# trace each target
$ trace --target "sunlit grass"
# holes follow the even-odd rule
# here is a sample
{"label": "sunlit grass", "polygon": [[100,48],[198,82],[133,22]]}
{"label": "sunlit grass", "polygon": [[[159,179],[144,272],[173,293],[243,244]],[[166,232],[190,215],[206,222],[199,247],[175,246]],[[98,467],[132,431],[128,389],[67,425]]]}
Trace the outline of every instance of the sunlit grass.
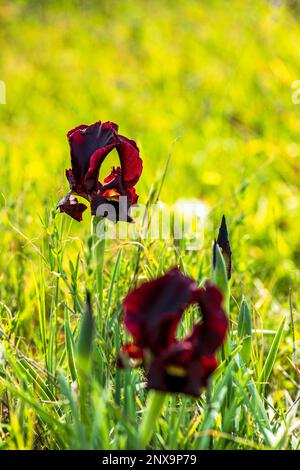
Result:
{"label": "sunlit grass", "polygon": [[[6,105],[0,105],[0,228],[1,232],[0,279],[0,444],[2,448],[132,448],[136,445],[136,423],[140,420],[147,396],[139,371],[121,372],[115,369],[116,353],[125,335],[120,319],[122,299],[132,285],[138,249],[134,244],[107,243],[104,265],[103,311],[100,307],[95,286],[95,259],[89,251],[90,217],[87,211],[81,224],[55,212],[56,202],[64,195],[67,185],[63,171],[70,166],[66,132],[77,124],[106,120],[117,122],[122,133],[138,141],[145,168],[137,188],[141,203],[146,203],[152,184],[159,185],[173,141],[172,156],[159,199],[170,206],[180,199],[197,199],[208,207],[202,251],[192,253],[162,242],[146,243],[142,250],[138,282],[159,275],[177,263],[198,281],[211,275],[211,249],[222,214],[226,214],[233,254],[233,272],[230,303],[232,328],[235,332],[243,295],[249,304],[253,327],[259,331],[253,335],[251,358],[247,369],[235,369],[239,351],[216,373],[211,392],[197,401],[184,397],[170,397],[150,445],[154,448],[297,448],[298,442],[297,400],[299,393],[297,363],[299,339],[300,185],[299,105],[292,104],[292,83],[300,77],[298,41],[300,14],[297,2],[283,2],[278,8],[270,1],[230,1],[230,8],[219,1],[105,1],[97,2],[58,2],[3,1],[0,6],[1,79],[6,83]],[[74,367],[79,324],[83,313],[86,287],[91,290],[97,328],[89,390],[79,391]],[[277,362],[266,361],[273,340],[285,316],[285,324],[278,350],[271,349]],[[290,306],[294,315],[296,350],[293,354]],[[261,384],[266,366],[272,365],[267,385]],[[107,169],[116,162],[107,160]]]}

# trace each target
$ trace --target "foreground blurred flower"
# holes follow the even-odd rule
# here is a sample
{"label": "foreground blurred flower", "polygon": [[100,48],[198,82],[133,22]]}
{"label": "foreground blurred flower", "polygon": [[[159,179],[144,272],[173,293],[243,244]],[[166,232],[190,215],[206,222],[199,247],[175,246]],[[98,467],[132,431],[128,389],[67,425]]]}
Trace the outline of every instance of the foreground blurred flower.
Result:
{"label": "foreground blurred flower", "polygon": [[[192,279],[184,275],[177,269],[173,269],[165,275],[153,281],[146,282],[126,297],[123,304],[125,317],[124,318],[126,328],[133,337],[134,343],[124,345],[119,356],[119,367],[143,364],[147,372],[148,388],[157,390],[173,392],[180,392],[198,397],[200,393],[201,388],[207,386],[208,378],[217,366],[216,351],[223,344],[227,330],[227,320],[222,305],[223,298],[218,288],[208,282],[204,288],[199,288]],[[192,304],[197,304],[202,314],[202,322],[196,323],[190,335],[181,340],[176,339],[176,331],[185,309]]]}
{"label": "foreground blurred flower", "polygon": [[[118,126],[111,122],[103,122],[99,121],[92,125],[81,125],[69,131],[67,135],[70,147],[72,169],[66,170],[66,174],[70,187],[70,191],[58,204],[58,208],[78,221],[82,221],[82,214],[88,206],[79,202],[75,196],[83,197],[90,203],[92,215],[99,215],[96,210],[103,204],[106,209],[102,215],[111,218],[114,222],[121,220],[131,222],[128,212],[131,205],[136,203],[138,198],[134,188],[142,173],[142,161],[139,155],[139,150],[134,141],[118,134]],[[104,180],[103,184],[98,181],[101,164],[113,148],[117,150],[120,161],[120,167],[114,168]],[[126,203],[125,210],[120,211],[119,200],[121,196]],[[115,217],[110,216],[115,213]]]}

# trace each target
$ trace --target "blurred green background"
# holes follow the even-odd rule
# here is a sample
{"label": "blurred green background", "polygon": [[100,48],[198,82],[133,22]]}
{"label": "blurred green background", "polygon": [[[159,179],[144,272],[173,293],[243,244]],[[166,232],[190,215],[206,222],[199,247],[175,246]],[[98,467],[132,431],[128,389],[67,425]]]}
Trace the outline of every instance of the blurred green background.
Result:
{"label": "blurred green background", "polygon": [[[218,0],[158,0],[45,1],[41,2],[0,0],[0,79],[6,83],[7,103],[0,106],[0,171],[1,289],[6,303],[16,310],[20,310],[21,295],[25,295],[32,267],[31,260],[43,230],[41,222],[45,209],[53,209],[68,187],[63,171],[70,166],[66,131],[81,123],[92,123],[100,119],[118,122],[121,133],[137,141],[144,161],[144,171],[138,187],[141,202],[145,202],[152,182],[160,178],[172,142],[179,137],[172,154],[171,162],[161,199],[170,205],[180,198],[199,198],[211,207],[208,223],[207,246],[211,244],[212,228],[216,228],[223,212],[227,216],[234,252],[234,281],[239,293],[246,291],[262,316],[267,310],[270,326],[279,321],[275,314],[287,312],[289,288],[292,292],[294,303],[298,302],[300,247],[299,210],[300,140],[300,106],[292,103],[292,83],[300,77],[299,46],[300,6],[298,1]],[[90,215],[86,212],[82,225],[67,219],[71,236],[83,240],[90,230]],[[30,309],[30,294],[22,309]]]}

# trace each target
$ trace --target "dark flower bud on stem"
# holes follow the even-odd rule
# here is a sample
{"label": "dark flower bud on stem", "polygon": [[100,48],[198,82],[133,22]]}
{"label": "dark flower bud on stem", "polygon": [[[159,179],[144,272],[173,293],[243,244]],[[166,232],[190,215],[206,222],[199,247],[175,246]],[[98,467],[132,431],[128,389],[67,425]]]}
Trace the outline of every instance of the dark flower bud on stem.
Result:
{"label": "dark flower bud on stem", "polygon": [[216,264],[216,243],[220,247],[226,265],[227,275],[228,281],[231,277],[232,265],[232,254],[228,234],[227,226],[225,216],[223,215],[221,223],[218,234],[217,240],[214,241],[213,250],[213,266],[215,270]]}

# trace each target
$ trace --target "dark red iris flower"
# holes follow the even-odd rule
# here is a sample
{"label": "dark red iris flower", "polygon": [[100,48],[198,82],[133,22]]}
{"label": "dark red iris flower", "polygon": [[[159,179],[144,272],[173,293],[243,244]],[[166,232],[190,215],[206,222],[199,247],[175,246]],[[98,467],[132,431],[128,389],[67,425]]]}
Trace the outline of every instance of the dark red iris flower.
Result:
{"label": "dark red iris flower", "polygon": [[[123,304],[124,308],[124,319],[126,328],[133,338],[133,344],[125,344],[120,352],[118,363],[120,367],[132,364],[143,364],[146,370],[149,389],[183,393],[195,396],[199,396],[201,388],[206,386],[209,376],[217,368],[216,351],[223,344],[227,331],[228,325],[226,315],[222,307],[223,297],[219,289],[210,283],[203,288],[199,288],[193,279],[186,276],[176,268],[156,280],[144,283],[126,297]],[[202,314],[202,321],[195,324],[191,333],[181,340],[177,339],[176,334],[177,328],[185,309],[195,303]]]}
{"label": "dark red iris flower", "polygon": [[[65,171],[70,187],[70,191],[58,204],[58,208],[78,221],[82,221],[82,214],[88,206],[79,202],[75,196],[83,197],[90,203],[92,215],[104,215],[116,222],[117,220],[132,221],[128,215],[128,211],[131,205],[136,204],[138,197],[134,187],[142,174],[142,160],[139,154],[139,150],[135,142],[119,134],[117,125],[111,122],[100,122],[90,125],[81,125],[69,131],[67,135],[70,147],[72,168]],[[106,157],[113,149],[117,150],[120,161],[120,167],[114,168],[101,184],[99,180],[100,167]],[[104,207],[103,213],[98,209]]]}

